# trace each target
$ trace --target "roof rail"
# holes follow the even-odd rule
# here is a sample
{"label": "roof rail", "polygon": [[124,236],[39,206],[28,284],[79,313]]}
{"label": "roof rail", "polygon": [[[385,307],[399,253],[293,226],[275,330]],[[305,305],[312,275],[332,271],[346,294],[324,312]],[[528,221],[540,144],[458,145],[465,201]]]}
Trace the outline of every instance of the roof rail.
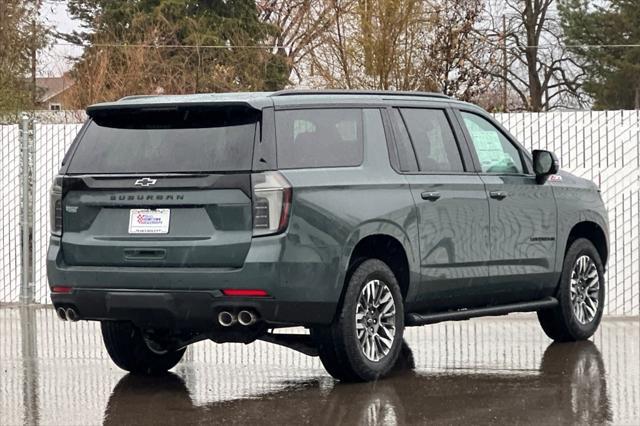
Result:
{"label": "roof rail", "polygon": [[343,89],[310,90],[304,89],[286,89],[274,92],[270,96],[274,97],[300,95],[368,95],[391,96],[403,96],[426,97],[447,99],[451,98],[444,94],[435,92],[405,91],[381,90],[365,90]]}
{"label": "roof rail", "polygon": [[140,99],[147,98],[158,97],[158,95],[129,95],[131,96],[126,96],[119,99],[118,100],[118,101],[129,100]]}

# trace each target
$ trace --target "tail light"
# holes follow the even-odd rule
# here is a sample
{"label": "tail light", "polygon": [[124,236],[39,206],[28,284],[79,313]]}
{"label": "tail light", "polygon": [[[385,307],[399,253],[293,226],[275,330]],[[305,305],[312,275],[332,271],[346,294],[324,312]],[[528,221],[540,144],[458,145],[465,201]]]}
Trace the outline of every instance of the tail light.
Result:
{"label": "tail light", "polygon": [[292,190],[291,186],[282,174],[278,172],[266,172],[262,173],[257,173],[252,175],[253,198],[253,236],[260,236],[276,234],[284,231],[288,224],[292,195]]}
{"label": "tail light", "polygon": [[233,296],[254,297],[267,297],[268,293],[264,290],[260,289],[223,289],[222,291],[225,296]]}
{"label": "tail light", "polygon": [[52,235],[61,236],[62,232],[62,176],[56,176],[53,181],[50,191],[50,226]]}

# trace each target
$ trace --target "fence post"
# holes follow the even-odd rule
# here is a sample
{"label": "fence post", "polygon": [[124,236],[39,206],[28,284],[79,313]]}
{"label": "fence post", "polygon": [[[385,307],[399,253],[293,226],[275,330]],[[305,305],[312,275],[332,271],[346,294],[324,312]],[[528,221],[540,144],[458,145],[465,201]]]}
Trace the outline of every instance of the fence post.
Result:
{"label": "fence post", "polygon": [[32,281],[32,244],[33,240],[32,236],[33,228],[32,214],[33,210],[32,200],[31,173],[31,155],[30,145],[32,122],[26,113],[21,116],[20,134],[21,150],[21,174],[20,172],[21,200],[20,206],[21,214],[21,272],[20,303],[25,304],[29,304],[34,303],[34,287]]}

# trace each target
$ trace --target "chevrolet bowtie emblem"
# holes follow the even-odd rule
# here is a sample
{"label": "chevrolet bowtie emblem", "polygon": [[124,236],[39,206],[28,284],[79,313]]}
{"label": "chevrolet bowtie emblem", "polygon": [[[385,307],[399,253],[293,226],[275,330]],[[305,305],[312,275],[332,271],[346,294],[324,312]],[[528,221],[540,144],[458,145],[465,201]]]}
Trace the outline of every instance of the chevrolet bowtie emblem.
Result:
{"label": "chevrolet bowtie emblem", "polygon": [[155,185],[157,181],[157,179],[145,178],[147,177],[143,178],[142,178],[135,181],[134,185],[138,186],[147,187],[153,185]]}

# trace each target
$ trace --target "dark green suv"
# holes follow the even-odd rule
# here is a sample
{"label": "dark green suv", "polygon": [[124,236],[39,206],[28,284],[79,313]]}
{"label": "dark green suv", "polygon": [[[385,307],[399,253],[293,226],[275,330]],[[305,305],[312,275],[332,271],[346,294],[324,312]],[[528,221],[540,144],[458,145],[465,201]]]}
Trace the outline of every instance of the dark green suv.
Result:
{"label": "dark green suv", "polygon": [[[557,159],[548,151],[527,152],[481,108],[436,94],[395,92],[285,91],[272,93],[252,93],[135,97],[89,107],[89,118],[66,155],[51,192],[52,233],[47,265],[52,301],[61,320],[100,320],[106,349],[117,365],[130,372],[157,373],[174,367],[189,344],[209,338],[217,343],[267,341],[319,356],[330,375],[345,381],[373,380],[388,373],[398,357],[405,327],[514,312],[536,311],[546,335],[559,341],[587,339],[600,323],[604,302],[604,268],[608,255],[608,225],[600,192],[593,183],[559,171]],[[285,327],[306,326],[309,334],[287,333]]]}

